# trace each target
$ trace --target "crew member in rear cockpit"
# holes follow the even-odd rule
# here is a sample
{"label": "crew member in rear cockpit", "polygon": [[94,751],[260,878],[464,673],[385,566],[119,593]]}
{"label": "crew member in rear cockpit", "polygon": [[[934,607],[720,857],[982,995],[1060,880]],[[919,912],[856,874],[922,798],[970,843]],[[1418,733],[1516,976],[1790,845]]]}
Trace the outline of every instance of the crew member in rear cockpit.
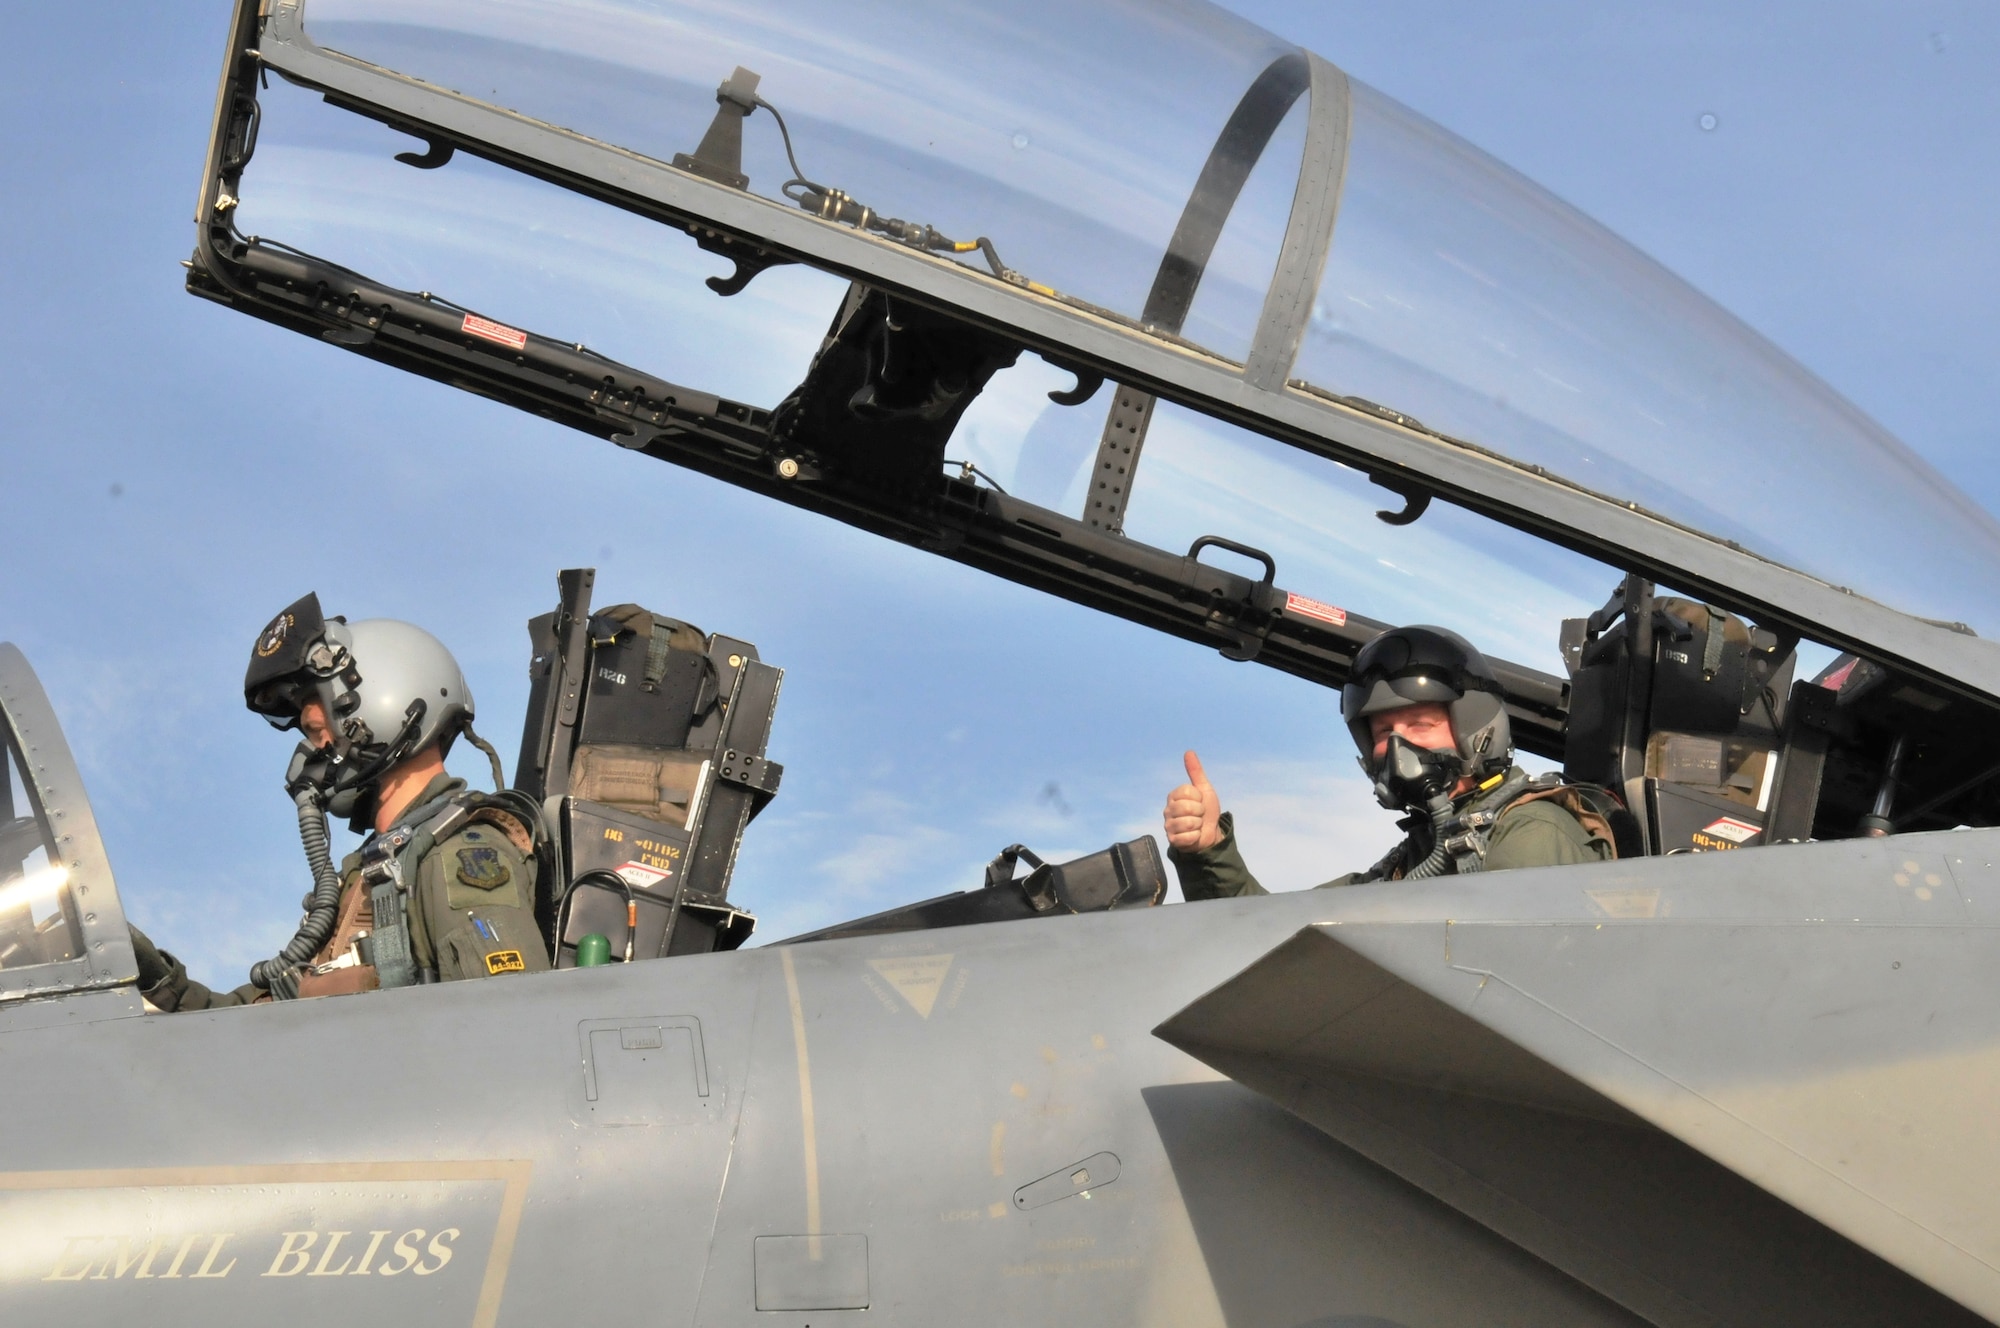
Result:
{"label": "crew member in rear cockpit", "polygon": [[[253,966],[251,983],[223,994],[190,979],[181,963],[133,929],[142,992],[156,1008],[172,1012],[548,969],[550,960],[534,915],[538,810],[518,794],[482,795],[446,773],[443,758],[461,733],[486,751],[500,781],[499,757],[471,731],[472,700],[457,664],[437,638],[406,622],[323,618],[316,596],[308,595],[277,616],[258,638],[245,681],[245,703],[279,729],[298,728],[303,735],[287,773],[286,789],[295,801],[314,886],[299,931],[281,955]],[[326,813],[349,817],[352,829],[368,834],[360,850],[334,870],[327,849]]]}
{"label": "crew member in rear cockpit", "polygon": [[[1603,790],[1557,783],[1553,777],[1531,778],[1513,763],[1512,738],[1500,684],[1482,655],[1462,637],[1438,627],[1414,626],[1387,630],[1360,649],[1342,696],[1342,711],[1383,807],[1403,811],[1405,838],[1371,868],[1327,881],[1327,886],[1597,861],[1616,857],[1609,821],[1615,807]],[[1251,874],[1236,846],[1231,814],[1223,811],[1194,751],[1185,755],[1189,781],[1170,792],[1163,815],[1170,855],[1188,900],[1267,893]]]}

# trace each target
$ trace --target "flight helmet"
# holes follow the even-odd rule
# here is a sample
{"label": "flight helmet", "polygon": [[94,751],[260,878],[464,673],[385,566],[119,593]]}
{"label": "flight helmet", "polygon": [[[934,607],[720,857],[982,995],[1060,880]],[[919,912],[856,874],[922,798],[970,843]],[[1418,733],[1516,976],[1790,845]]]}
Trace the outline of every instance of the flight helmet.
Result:
{"label": "flight helmet", "polygon": [[457,662],[441,642],[418,626],[396,620],[324,618],[316,595],[310,594],[280,613],[258,636],[245,680],[245,704],[280,730],[296,728],[307,701],[319,700],[335,739],[324,752],[302,744],[287,780],[295,794],[301,786],[315,788],[335,815],[363,816],[381,777],[399,763],[434,743],[443,755],[474,717],[474,703]]}
{"label": "flight helmet", "polygon": [[1372,777],[1378,777],[1369,720],[1373,715],[1427,702],[1446,706],[1464,773],[1479,781],[1506,770],[1513,760],[1511,730],[1499,681],[1480,652],[1460,635],[1439,627],[1416,625],[1391,629],[1373,638],[1356,654],[1349,680],[1342,690],[1342,713],[1360,753],[1362,767]]}

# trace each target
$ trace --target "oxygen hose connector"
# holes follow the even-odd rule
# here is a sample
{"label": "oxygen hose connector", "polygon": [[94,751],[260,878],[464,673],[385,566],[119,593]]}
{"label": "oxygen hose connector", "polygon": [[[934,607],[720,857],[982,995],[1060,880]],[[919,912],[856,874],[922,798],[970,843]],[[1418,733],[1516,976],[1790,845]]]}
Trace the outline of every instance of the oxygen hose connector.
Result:
{"label": "oxygen hose connector", "polygon": [[1455,818],[1452,798],[1446,793],[1435,794],[1424,807],[1431,825],[1432,847],[1426,858],[1404,873],[1404,880],[1415,880],[1433,878],[1447,873],[1452,867],[1452,856],[1448,844],[1450,823]]}
{"label": "oxygen hose connector", "polygon": [[340,879],[330,857],[330,832],[318,791],[308,786],[294,790],[301,842],[314,882],[305,915],[296,933],[277,957],[254,964],[250,974],[253,985],[271,992],[275,999],[296,997],[297,970],[326,944],[336,925],[341,889]]}

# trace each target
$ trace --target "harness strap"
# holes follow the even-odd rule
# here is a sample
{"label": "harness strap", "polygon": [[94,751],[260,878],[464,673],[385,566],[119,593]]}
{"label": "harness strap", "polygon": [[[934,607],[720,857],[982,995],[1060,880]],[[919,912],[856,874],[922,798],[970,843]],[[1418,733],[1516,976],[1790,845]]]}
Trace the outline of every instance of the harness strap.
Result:
{"label": "harness strap", "polygon": [[656,690],[665,675],[670,641],[673,634],[673,625],[655,617],[651,624],[644,675],[644,686],[649,691]]}
{"label": "harness strap", "polygon": [[1488,808],[1462,813],[1446,823],[1443,843],[1452,860],[1456,874],[1468,874],[1482,870],[1492,828],[1503,811],[1515,804],[1509,802],[1499,809]]}
{"label": "harness strap", "polygon": [[[1443,841],[1457,875],[1483,871],[1493,831],[1499,821],[1516,808],[1535,801],[1552,801],[1571,814],[1593,839],[1601,841],[1610,849],[1610,858],[1617,858],[1616,839],[1606,810],[1595,799],[1609,800],[1610,795],[1592,786],[1560,783],[1557,775],[1542,775],[1532,780],[1518,775],[1514,791],[1496,803],[1461,812],[1443,825]],[[1404,859],[1407,839],[1359,880],[1400,879],[1409,865]]]}
{"label": "harness strap", "polygon": [[374,924],[370,948],[380,988],[403,987],[436,980],[435,971],[418,966],[411,937],[408,898],[418,866],[438,840],[452,833],[472,817],[473,808],[467,805],[467,795],[463,792],[436,798],[397,827],[372,837],[362,849],[361,884],[369,892]]}
{"label": "harness strap", "polygon": [[1561,784],[1548,788],[1530,790],[1508,803],[1504,811],[1535,801],[1552,801],[1571,814],[1592,838],[1603,842],[1609,848],[1611,860],[1618,857],[1615,832],[1604,809],[1594,803],[1593,795],[1609,798],[1599,790],[1587,785]]}
{"label": "harness strap", "polygon": [[1725,640],[1724,628],[1726,617],[1723,612],[1712,605],[1703,604],[1707,617],[1705,641],[1702,664],[1703,677],[1705,681],[1713,680],[1719,670],[1722,659]]}

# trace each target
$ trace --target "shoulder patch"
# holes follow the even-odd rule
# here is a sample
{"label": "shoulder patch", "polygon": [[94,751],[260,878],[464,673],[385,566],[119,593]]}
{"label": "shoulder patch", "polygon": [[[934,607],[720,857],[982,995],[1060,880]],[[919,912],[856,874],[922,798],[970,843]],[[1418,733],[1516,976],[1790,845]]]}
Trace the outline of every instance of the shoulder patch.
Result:
{"label": "shoulder patch", "polygon": [[511,869],[502,858],[497,847],[463,847],[457,851],[457,878],[462,884],[483,890],[493,890],[511,882]]}
{"label": "shoulder patch", "polygon": [[525,971],[526,967],[522,953],[517,950],[503,950],[488,954],[484,959],[489,975],[498,975],[503,973]]}

